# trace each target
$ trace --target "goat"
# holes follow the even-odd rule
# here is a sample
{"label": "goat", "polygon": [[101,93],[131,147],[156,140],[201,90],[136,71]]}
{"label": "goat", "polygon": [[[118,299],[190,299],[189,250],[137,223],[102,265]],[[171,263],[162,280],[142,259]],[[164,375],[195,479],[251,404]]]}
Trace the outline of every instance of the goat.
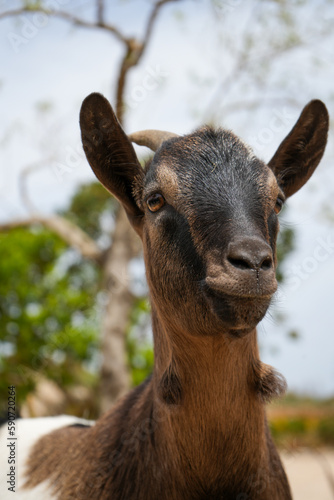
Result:
{"label": "goat", "polygon": [[[276,289],[276,241],[279,225],[277,216],[285,200],[301,188],[310,177],[319,163],[326,146],[329,119],[325,104],[315,99],[304,108],[296,124],[268,164],[258,159],[249,147],[230,131],[206,126],[184,136],[158,131],[145,131],[126,136],[109,103],[101,94],[93,93],[84,100],[80,114],[83,145],[88,161],[98,179],[122,204],[131,224],[142,240],[152,309],[155,361],[153,373],[144,383],[130,392],[94,424],[80,420],[36,419],[19,421],[19,470],[24,476],[18,487],[20,498],[160,500],[202,500],[207,499],[238,500],[287,500],[292,498],[287,478],[269,432],[265,412],[265,402],[285,391],[285,380],[272,368],[259,360],[256,327],[265,314]],[[151,147],[156,154],[143,170],[130,141]],[[36,442],[28,454],[20,443],[27,435]],[[59,429],[47,432],[48,423],[37,432],[46,420]]]}

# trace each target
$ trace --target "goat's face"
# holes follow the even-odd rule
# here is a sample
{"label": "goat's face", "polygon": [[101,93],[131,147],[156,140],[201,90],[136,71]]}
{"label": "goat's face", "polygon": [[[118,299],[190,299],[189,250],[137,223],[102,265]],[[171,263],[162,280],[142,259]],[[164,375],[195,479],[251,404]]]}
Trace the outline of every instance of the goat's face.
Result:
{"label": "goat's face", "polygon": [[131,144],[118,123],[108,102],[98,94],[92,94],[82,103],[81,124],[85,152],[94,171],[104,186],[122,202],[130,221],[143,240],[147,274],[152,299],[159,313],[178,331],[189,331],[197,334],[216,333],[227,331],[240,335],[251,331],[264,316],[277,285],[275,276],[278,223],[277,215],[285,199],[299,189],[312,174],[320,160],[325,147],[328,127],[328,116],[325,106],[319,101],[312,101],[304,110],[294,129],[283,142],[268,166],[255,157],[250,149],[231,132],[223,130],[216,131],[206,127],[188,136],[172,138],[160,144],[154,157],[143,172]]}
{"label": "goat's face", "polygon": [[164,143],[147,169],[139,199],[140,207],[144,214],[142,232],[146,258],[146,265],[152,298],[159,300],[168,316],[177,310],[184,327],[191,327],[191,331],[212,331],[212,321],[219,330],[226,329],[238,331],[248,330],[256,325],[266,312],[271,297],[277,286],[275,275],[275,249],[278,226],[277,214],[285,198],[271,169],[257,158],[232,132],[204,128],[191,135],[170,140]]}

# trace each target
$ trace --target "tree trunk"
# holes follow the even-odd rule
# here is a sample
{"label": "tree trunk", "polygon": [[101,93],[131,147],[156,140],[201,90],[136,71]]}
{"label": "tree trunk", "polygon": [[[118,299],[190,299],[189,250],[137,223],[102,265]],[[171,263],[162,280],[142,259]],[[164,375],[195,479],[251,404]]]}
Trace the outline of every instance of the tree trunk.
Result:
{"label": "tree trunk", "polygon": [[107,254],[104,266],[105,286],[108,292],[107,302],[102,323],[102,334],[101,343],[102,361],[100,383],[100,410],[102,414],[110,408],[117,398],[125,394],[130,389],[130,375],[127,361],[125,333],[129,325],[129,321],[134,299],[129,288],[129,280],[128,267],[130,260],[138,254],[140,246],[139,238],[130,226],[123,208],[119,207],[116,217],[116,221],[112,244]]}

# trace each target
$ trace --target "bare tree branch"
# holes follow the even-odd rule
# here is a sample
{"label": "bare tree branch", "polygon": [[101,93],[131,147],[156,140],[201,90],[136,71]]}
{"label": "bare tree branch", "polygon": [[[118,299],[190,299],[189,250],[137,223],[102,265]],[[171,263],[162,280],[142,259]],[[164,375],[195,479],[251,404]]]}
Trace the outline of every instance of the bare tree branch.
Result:
{"label": "bare tree branch", "polygon": [[27,210],[31,214],[38,214],[39,211],[30,198],[28,193],[27,184],[27,180],[30,175],[38,170],[42,169],[47,164],[53,159],[48,157],[48,159],[44,159],[32,164],[27,166],[20,172],[18,181],[21,198]]}
{"label": "bare tree branch", "polygon": [[123,123],[124,113],[123,98],[128,72],[132,67],[137,65],[143,55],[152,35],[154,24],[161,9],[166,4],[180,0],[159,0],[154,6],[149,17],[142,42],[132,38],[127,41],[127,50],[121,63],[119,73],[116,95],[116,114],[121,124]]}
{"label": "bare tree branch", "polygon": [[104,0],[97,0],[97,21],[99,26],[102,26],[104,23],[104,9],[105,5],[104,4]]}
{"label": "bare tree branch", "polygon": [[78,250],[83,257],[94,260],[98,262],[102,259],[103,253],[92,239],[76,225],[60,216],[54,215],[46,217],[38,214],[35,214],[27,219],[8,221],[10,222],[0,223],[0,232],[4,232],[21,227],[28,227],[34,224],[41,224],[55,233],[59,236],[70,246]]}
{"label": "bare tree branch", "polygon": [[159,0],[155,5],[150,15],[146,28],[145,34],[142,45],[141,51],[137,63],[143,54],[150,40],[152,33],[154,24],[161,9],[165,4],[177,1],[180,1],[178,0]]}
{"label": "bare tree branch", "polygon": [[123,98],[128,72],[132,67],[138,64],[145,51],[150,40],[155,22],[161,9],[165,4],[178,1],[180,0],[160,0],[154,4],[146,25],[145,33],[142,42],[133,38],[126,38],[116,27],[104,22],[105,5],[103,0],[97,0],[97,22],[92,22],[86,21],[66,11],[48,9],[38,5],[31,7],[24,7],[7,11],[0,14],[0,19],[18,16],[25,13],[31,14],[38,12],[68,21],[74,25],[92,29],[102,29],[111,33],[126,46],[126,51],[120,66],[116,95],[116,113],[120,122],[123,123],[124,109],[123,102]]}
{"label": "bare tree branch", "polygon": [[[289,43],[269,50],[265,53],[261,53],[255,52],[255,56],[252,57],[247,36],[245,36],[243,46],[239,51],[234,54],[235,61],[233,70],[229,75],[223,78],[220,84],[213,93],[204,113],[204,122],[209,122],[214,119],[216,108],[221,96],[225,96],[226,97],[233,87],[235,82],[243,75],[251,75],[253,66],[259,66],[259,62],[262,65],[269,65],[272,61],[276,61],[280,57],[299,48],[306,44],[301,40],[297,40],[293,43]],[[255,9],[251,10],[247,25],[251,27],[254,23],[253,14],[257,12]],[[233,45],[230,45],[229,50],[233,50]],[[226,109],[225,105],[222,109]]]}
{"label": "bare tree branch", "polygon": [[101,259],[103,254],[93,239],[92,239],[80,228],[65,218],[55,215],[50,217],[42,218],[41,221],[45,226],[56,233],[66,242],[71,246],[79,251],[83,257],[98,261]]}
{"label": "bare tree branch", "polygon": [[119,30],[115,27],[111,25],[104,23],[103,21],[100,23],[86,21],[72,14],[65,11],[47,9],[42,7],[37,6],[33,8],[24,7],[0,13],[0,20],[4,18],[13,17],[26,13],[32,14],[36,12],[40,12],[50,16],[68,21],[74,25],[83,27],[91,29],[102,29],[111,33],[119,40],[127,45],[128,45],[129,41],[126,37],[123,36]]}
{"label": "bare tree branch", "polygon": [[7,231],[19,227],[26,227],[34,224],[39,223],[51,230],[59,236],[70,246],[78,250],[82,256],[96,261],[101,262],[103,257],[103,253],[93,239],[88,236],[82,229],[63,217],[57,215],[47,216],[41,215],[36,207],[29,197],[27,187],[27,180],[28,176],[42,168],[48,163],[49,158],[32,164],[23,169],[20,174],[19,181],[19,185],[21,197],[24,204],[31,216],[21,220],[15,220],[0,224],[0,231]]}

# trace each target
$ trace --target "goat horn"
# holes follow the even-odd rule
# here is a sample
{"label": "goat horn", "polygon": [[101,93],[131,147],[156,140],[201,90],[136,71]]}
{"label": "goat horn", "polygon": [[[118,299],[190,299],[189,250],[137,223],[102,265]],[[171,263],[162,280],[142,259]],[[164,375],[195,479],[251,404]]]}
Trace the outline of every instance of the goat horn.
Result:
{"label": "goat horn", "polygon": [[178,135],[170,132],[155,130],[143,130],[129,135],[128,138],[133,142],[141,146],[145,146],[149,148],[153,151],[157,151],[164,141],[174,137],[178,137]]}

